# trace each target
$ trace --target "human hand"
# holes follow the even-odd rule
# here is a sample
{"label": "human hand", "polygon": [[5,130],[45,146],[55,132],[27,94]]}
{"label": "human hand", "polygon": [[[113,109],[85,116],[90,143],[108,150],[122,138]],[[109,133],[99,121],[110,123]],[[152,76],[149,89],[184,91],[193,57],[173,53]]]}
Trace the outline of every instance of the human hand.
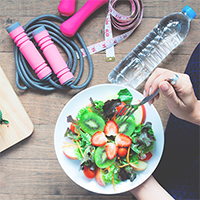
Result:
{"label": "human hand", "polygon": [[141,200],[170,200],[174,199],[161,185],[157,182],[155,178],[151,175],[146,181],[137,187],[131,190],[130,192],[134,195],[136,199]]}
{"label": "human hand", "polygon": [[[158,68],[152,73],[152,74],[147,81],[145,85],[144,94],[144,96],[154,93],[159,86],[161,93],[165,96],[167,101],[167,105],[170,111],[171,112],[177,117],[184,120],[200,125],[200,101],[198,101],[194,93],[194,92],[191,81],[190,82],[190,77],[186,74],[177,73],[166,69]],[[176,83],[173,85],[166,81],[167,79],[175,76],[175,74],[178,75],[178,79]],[[152,104],[154,102],[154,98],[148,103]],[[160,98],[158,94],[155,98],[156,99]]]}

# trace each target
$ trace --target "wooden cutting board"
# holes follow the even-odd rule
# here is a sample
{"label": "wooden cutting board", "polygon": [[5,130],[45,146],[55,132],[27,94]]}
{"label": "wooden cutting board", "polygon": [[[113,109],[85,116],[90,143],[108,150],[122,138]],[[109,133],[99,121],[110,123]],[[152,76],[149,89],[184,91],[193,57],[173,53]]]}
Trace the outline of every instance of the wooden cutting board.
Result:
{"label": "wooden cutting board", "polygon": [[14,91],[2,68],[0,67],[0,111],[1,109],[3,115],[3,119],[8,120],[9,124],[8,125],[4,124],[0,125],[0,152],[1,152],[26,138],[32,134],[34,128],[33,124],[15,92]]}

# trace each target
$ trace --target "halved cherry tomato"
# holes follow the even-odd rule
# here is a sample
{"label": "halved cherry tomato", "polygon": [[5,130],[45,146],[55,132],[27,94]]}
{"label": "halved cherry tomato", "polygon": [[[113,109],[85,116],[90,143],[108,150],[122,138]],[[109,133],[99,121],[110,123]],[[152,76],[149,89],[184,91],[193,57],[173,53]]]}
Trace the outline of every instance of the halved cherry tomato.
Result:
{"label": "halved cherry tomato", "polygon": [[128,148],[122,147],[120,148],[118,148],[118,155],[119,157],[123,157],[126,156],[128,150],[126,149]]}
{"label": "halved cherry tomato", "polygon": [[75,132],[76,128],[75,125],[77,124],[71,123],[70,128],[73,133],[77,133]]}
{"label": "halved cherry tomato", "polygon": [[144,159],[140,159],[140,160],[145,161],[149,160],[152,156],[152,154],[153,153],[149,152],[147,154],[146,152],[146,157]]}
{"label": "halved cherry tomato", "polygon": [[116,107],[117,111],[117,115],[121,110],[126,104],[123,102],[122,101],[120,105]]}
{"label": "halved cherry tomato", "polygon": [[96,171],[94,170],[92,170],[87,166],[85,164],[84,169],[83,171],[85,176],[90,179],[94,178],[96,174]]}

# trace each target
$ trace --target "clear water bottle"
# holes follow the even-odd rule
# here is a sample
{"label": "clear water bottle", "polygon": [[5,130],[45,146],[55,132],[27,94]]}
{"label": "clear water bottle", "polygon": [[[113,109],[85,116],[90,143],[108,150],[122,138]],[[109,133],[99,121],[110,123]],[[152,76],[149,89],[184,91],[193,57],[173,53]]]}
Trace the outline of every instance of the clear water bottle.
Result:
{"label": "clear water bottle", "polygon": [[134,88],[137,88],[150,74],[164,58],[184,40],[189,30],[191,20],[196,17],[196,14],[192,8],[186,5],[181,12],[171,14],[163,18],[145,38],[129,53],[125,57],[109,74],[108,79],[111,83],[114,83],[124,85],[128,85]]}

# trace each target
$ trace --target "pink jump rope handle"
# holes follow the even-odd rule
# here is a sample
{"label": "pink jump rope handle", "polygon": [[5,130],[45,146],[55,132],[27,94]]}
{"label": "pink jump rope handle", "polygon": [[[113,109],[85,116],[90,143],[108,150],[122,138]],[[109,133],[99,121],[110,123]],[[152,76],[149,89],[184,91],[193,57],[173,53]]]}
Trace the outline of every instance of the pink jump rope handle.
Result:
{"label": "pink jump rope handle", "polygon": [[75,0],[61,0],[60,5],[59,3],[58,9],[59,13],[64,16],[72,16],[70,15],[74,14],[75,10]]}
{"label": "pink jump rope handle", "polygon": [[63,84],[67,83],[68,82],[74,78],[73,74],[70,71],[67,65],[57,48],[53,41],[51,39],[48,32],[43,25],[32,32],[32,36],[33,35],[35,40],[38,44],[43,52],[43,53],[46,58],[52,69],[59,79],[60,83]]}
{"label": "pink jump rope handle", "polygon": [[50,76],[52,72],[50,68],[47,65],[45,61],[38,51],[34,45],[29,39],[23,28],[18,21],[9,27],[7,29],[8,32],[11,38],[12,38],[19,48],[19,49],[25,58],[36,73],[40,80],[41,79],[45,79]]}
{"label": "pink jump rope handle", "polygon": [[67,20],[61,24],[60,28],[62,33],[66,36],[69,37],[73,37],[79,28],[86,19],[95,11],[109,1],[107,0],[88,0],[85,4],[80,10]]}

